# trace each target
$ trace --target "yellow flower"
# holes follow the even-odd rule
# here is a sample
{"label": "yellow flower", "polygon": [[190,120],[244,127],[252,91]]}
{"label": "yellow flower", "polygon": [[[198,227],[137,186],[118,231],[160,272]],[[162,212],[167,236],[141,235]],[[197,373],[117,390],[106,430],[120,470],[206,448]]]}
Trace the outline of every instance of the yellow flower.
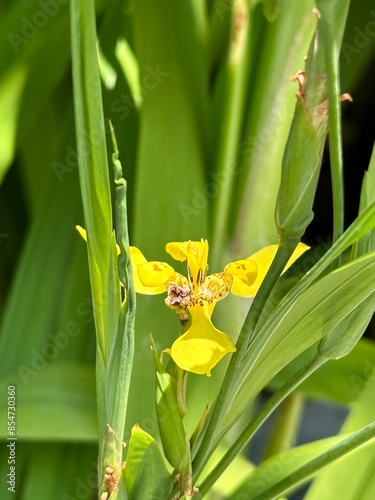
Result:
{"label": "yellow flower", "polygon": [[[166,245],[166,251],[177,261],[187,261],[187,278],[174,270],[168,263],[157,261],[148,261],[137,247],[130,247],[135,289],[138,293],[153,295],[167,292],[166,304],[177,313],[182,325],[189,325],[188,330],[174,342],[171,348],[166,350],[180,368],[198,374],[210,376],[212,368],[228,353],[236,350],[235,345],[227,334],[217,329],[210,320],[216,303],[226,297],[230,292],[241,297],[254,297],[258,290],[275,256],[278,246],[274,245],[267,246],[246,259],[229,263],[222,272],[207,275],[208,265],[208,242],[204,238],[199,241],[171,242]],[[287,268],[310,247],[300,243],[297,247],[284,270]],[[76,225],[79,234],[86,240],[86,230]]]}
{"label": "yellow flower", "polygon": [[[246,259],[233,262],[227,265],[222,272],[207,275],[208,265],[208,242],[204,238],[199,241],[172,242],[166,245],[166,251],[177,261],[187,261],[188,278],[178,273],[166,262],[152,261],[148,262],[137,247],[130,247],[134,276],[135,288],[138,293],[151,294],[167,293],[166,304],[176,312],[182,324],[190,323],[188,330],[175,341],[170,349],[166,350],[180,368],[195,373],[210,376],[212,368],[228,353],[237,349],[227,334],[215,328],[211,321],[211,316],[217,302],[227,296],[229,292],[242,297],[254,297],[271,264],[277,250],[277,245],[272,245],[264,248]],[[284,271],[309,247],[300,243]]]}

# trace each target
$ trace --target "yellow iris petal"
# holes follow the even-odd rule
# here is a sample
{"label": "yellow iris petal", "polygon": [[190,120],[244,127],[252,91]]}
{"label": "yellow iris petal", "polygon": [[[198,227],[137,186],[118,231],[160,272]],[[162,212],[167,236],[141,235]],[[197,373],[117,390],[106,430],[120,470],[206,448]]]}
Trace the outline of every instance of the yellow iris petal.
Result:
{"label": "yellow iris petal", "polygon": [[187,264],[189,272],[189,278],[193,290],[197,291],[198,287],[204,280],[207,272],[208,250],[208,241],[202,238],[201,241],[171,242],[166,245],[166,251],[176,260],[183,261],[187,260]]}
{"label": "yellow iris petal", "polygon": [[143,285],[147,287],[157,287],[164,286],[165,291],[166,287],[165,283],[171,278],[175,275],[174,269],[165,262],[151,261],[138,265],[137,269],[140,280]]}
{"label": "yellow iris petal", "polygon": [[166,291],[166,287],[164,283],[156,285],[148,285],[143,283],[140,278],[139,273],[139,267],[148,264],[148,262],[140,250],[136,247],[129,247],[133,271],[133,278],[134,282],[135,290],[138,293],[150,295],[162,293]]}
{"label": "yellow iris petal", "polygon": [[234,262],[230,263],[224,268],[224,272],[229,275],[233,276],[232,294],[242,290],[247,290],[255,281],[257,277],[258,273],[258,265],[252,260],[239,260]]}
{"label": "yellow iris petal", "polygon": [[170,354],[177,365],[184,370],[199,374],[205,374],[210,377],[212,368],[228,353],[236,350],[235,346],[227,334],[215,328],[212,323],[210,317],[213,308],[197,305],[188,309],[191,314],[191,326],[188,331],[174,342],[170,350]]}
{"label": "yellow iris petal", "polygon": [[[274,258],[277,251],[278,245],[270,245],[260,250],[249,257],[247,261],[255,263],[258,269],[258,273],[255,280],[251,286],[247,285],[240,279],[236,276],[233,277],[233,283],[231,291],[233,294],[244,297],[254,297],[256,294]],[[302,243],[299,243],[284,269],[283,273],[307,250],[311,248]],[[227,268],[230,264],[225,269],[225,273]]]}
{"label": "yellow iris petal", "polygon": [[75,226],[75,227],[78,232],[85,241],[87,242],[87,233],[85,229],[78,225]]}
{"label": "yellow iris petal", "polygon": [[204,300],[208,301],[210,303],[215,303],[220,300],[226,297],[229,293],[231,289],[233,280],[232,276],[224,272],[220,273],[214,273],[206,277],[203,283],[200,287],[200,293],[195,296],[197,302]]}
{"label": "yellow iris petal", "polygon": [[181,262],[186,260],[187,256],[187,248],[189,241],[184,241],[186,242],[171,242],[166,245],[166,251],[176,260],[181,261]]}
{"label": "yellow iris petal", "polygon": [[191,284],[191,287],[194,292],[198,292],[200,284],[204,282],[206,275],[207,270],[208,252],[208,244],[207,240],[201,239],[201,242],[189,241],[187,249],[187,262],[189,274],[189,280]]}

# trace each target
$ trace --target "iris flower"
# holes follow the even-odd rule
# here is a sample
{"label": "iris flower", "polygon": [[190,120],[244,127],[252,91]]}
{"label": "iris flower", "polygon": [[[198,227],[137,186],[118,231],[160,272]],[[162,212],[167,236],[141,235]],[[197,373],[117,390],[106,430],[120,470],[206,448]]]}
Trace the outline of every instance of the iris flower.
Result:
{"label": "iris flower", "polygon": [[[187,278],[176,271],[167,262],[148,261],[137,247],[130,247],[136,292],[146,294],[159,294],[167,291],[166,304],[178,314],[181,324],[188,329],[175,341],[170,349],[166,349],[176,364],[184,370],[199,374],[210,376],[212,368],[228,353],[236,350],[235,345],[227,334],[219,330],[212,324],[211,317],[216,304],[230,293],[243,297],[254,297],[266,274],[277,251],[277,245],[267,246],[246,259],[229,263],[222,272],[207,275],[208,267],[208,242],[204,238],[199,241],[172,242],[166,245],[166,250],[176,261],[187,261]],[[284,271],[309,247],[300,243],[293,254]]]}
{"label": "iris flower", "polygon": [[[278,245],[267,246],[245,259],[232,262],[225,266],[224,271],[207,275],[208,267],[208,242],[204,238],[199,241],[171,242],[166,245],[166,251],[177,261],[187,261],[187,278],[176,271],[166,262],[148,261],[137,247],[131,246],[130,250],[135,288],[137,293],[152,295],[167,292],[166,304],[177,313],[181,324],[186,331],[174,342],[170,349],[166,349],[176,364],[183,370],[210,376],[212,368],[228,353],[237,351],[235,345],[227,334],[219,330],[212,324],[211,317],[216,303],[226,297],[230,292],[238,296],[251,298],[255,296],[268,270],[277,251]],[[309,247],[300,242],[283,271],[285,272]],[[76,227],[81,236],[87,241],[86,231],[77,225]]]}

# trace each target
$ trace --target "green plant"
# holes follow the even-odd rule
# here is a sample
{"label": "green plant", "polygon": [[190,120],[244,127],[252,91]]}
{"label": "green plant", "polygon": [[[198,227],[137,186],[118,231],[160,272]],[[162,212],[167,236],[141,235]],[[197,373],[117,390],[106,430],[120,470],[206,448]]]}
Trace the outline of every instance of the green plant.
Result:
{"label": "green plant", "polygon": [[[371,498],[374,418],[371,396],[375,350],[372,340],[361,338],[374,313],[375,154],[363,179],[358,217],[345,230],[341,106],[373,58],[370,1],[363,9],[342,0],[284,1],[209,0],[205,2],[150,1],[95,3],[91,0],[19,2],[4,2],[0,29],[8,43],[1,49],[0,106],[4,141],[1,148],[2,202],[9,212],[0,242],[11,268],[12,245],[20,245],[19,220],[31,223],[14,275],[0,281],[3,316],[0,340],[0,398],[6,402],[9,386],[16,388],[17,488],[24,498],[98,498],[149,499],[195,498],[256,499],[278,498],[315,479],[305,498]],[[351,405],[350,414],[340,434],[299,446],[294,445],[305,396]],[[313,217],[312,211],[327,137],[329,146],[333,200],[333,240],[324,254],[314,245],[308,253],[300,244]],[[256,466],[247,458],[247,447],[255,432],[274,411],[279,412],[262,462]],[[255,401],[265,388],[273,388],[273,396],[258,410]],[[10,438],[6,410],[0,409],[1,438]],[[352,63],[340,77],[345,86],[340,90],[339,50]],[[362,48],[350,38],[361,30],[370,42]],[[8,449],[3,441],[1,475],[7,477]],[[167,293],[169,309],[159,297],[134,295]],[[84,226],[87,246],[73,227]],[[169,254],[180,263],[165,263],[165,245]],[[248,291],[240,298],[227,295],[241,288]],[[2,498],[13,495],[6,484]],[[210,244],[209,275],[206,268],[208,248]],[[48,479],[40,483],[41,468]],[[361,470],[355,478],[346,471]],[[320,469],[346,455],[326,470]],[[70,26],[71,44],[66,35]]]}

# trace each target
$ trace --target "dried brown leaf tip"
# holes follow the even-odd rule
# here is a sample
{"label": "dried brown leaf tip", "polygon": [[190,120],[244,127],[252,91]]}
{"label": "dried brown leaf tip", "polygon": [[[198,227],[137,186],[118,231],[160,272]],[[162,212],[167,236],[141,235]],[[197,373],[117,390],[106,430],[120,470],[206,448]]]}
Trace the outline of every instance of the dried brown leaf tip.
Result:
{"label": "dried brown leaf tip", "polygon": [[305,91],[304,93],[305,87],[305,72],[303,71],[298,71],[296,74],[290,77],[290,81],[297,82],[299,86],[298,93],[297,91],[296,97],[299,98],[304,98],[305,96]]}
{"label": "dried brown leaf tip", "polygon": [[352,96],[348,93],[345,93],[340,96],[339,97],[339,101],[341,102],[346,101],[353,102],[353,100]]}

